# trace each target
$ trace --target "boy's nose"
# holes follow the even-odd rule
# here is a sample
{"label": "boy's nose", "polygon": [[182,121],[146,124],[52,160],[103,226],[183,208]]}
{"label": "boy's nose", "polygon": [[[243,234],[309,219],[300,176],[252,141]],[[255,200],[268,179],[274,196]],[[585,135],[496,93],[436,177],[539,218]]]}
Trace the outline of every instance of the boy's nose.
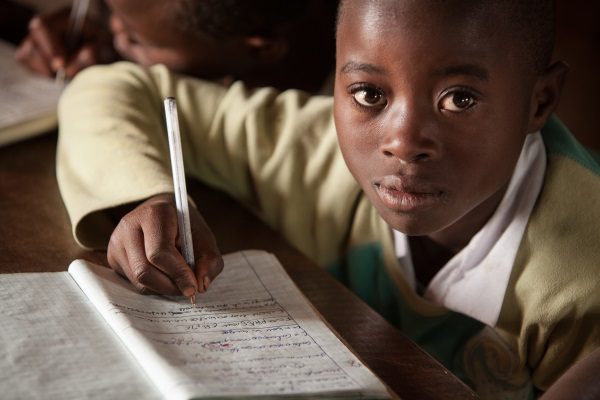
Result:
{"label": "boy's nose", "polygon": [[423,114],[403,108],[395,112],[391,112],[385,122],[383,137],[380,143],[380,150],[387,158],[395,158],[404,163],[417,163],[431,160],[436,158],[439,154],[440,150],[440,146],[431,130],[432,126],[429,119]]}

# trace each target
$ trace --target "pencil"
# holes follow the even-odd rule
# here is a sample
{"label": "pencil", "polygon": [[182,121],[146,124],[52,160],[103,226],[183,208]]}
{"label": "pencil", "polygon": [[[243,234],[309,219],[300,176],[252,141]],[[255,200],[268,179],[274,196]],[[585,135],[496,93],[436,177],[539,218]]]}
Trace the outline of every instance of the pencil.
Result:
{"label": "pencil", "polygon": [[[65,53],[65,62],[77,46],[83,27],[84,21],[88,11],[90,0],[73,0],[72,8],[70,13],[66,36]],[[66,76],[65,67],[62,67],[57,70],[56,74],[55,81],[59,83],[63,83]]]}
{"label": "pencil", "polygon": [[[181,242],[181,252],[187,264],[193,269],[195,264],[192,238],[189,208],[182,152],[181,141],[178,120],[176,101],[174,97],[168,97],[164,99],[164,104],[169,146],[173,179],[175,200],[178,220],[178,231]],[[195,294],[190,297],[190,303],[195,307]]]}

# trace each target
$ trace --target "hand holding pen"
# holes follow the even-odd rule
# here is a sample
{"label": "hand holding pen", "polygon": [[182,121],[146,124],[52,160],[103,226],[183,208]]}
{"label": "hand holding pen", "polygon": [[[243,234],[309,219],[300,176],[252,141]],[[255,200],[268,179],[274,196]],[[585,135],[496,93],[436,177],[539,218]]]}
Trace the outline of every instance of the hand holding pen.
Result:
{"label": "hand holding pen", "polygon": [[[193,270],[195,267],[195,261],[190,220],[190,215],[182,152],[176,101],[174,97],[168,97],[164,101],[165,118],[166,122],[170,153],[171,164],[176,208],[178,220],[178,234],[181,252],[188,266]],[[195,306],[195,293],[190,296],[190,302]]]}
{"label": "hand holding pen", "polygon": [[121,218],[110,238],[107,255],[109,264],[114,270],[127,277],[140,292],[187,296],[194,304],[196,292],[204,293],[223,268],[223,261],[212,233],[196,208],[188,205],[175,104],[173,99],[165,99],[165,106],[169,135],[174,185],[174,194],[168,193],[156,195],[145,201]]}
{"label": "hand holding pen", "polygon": [[131,281],[140,293],[147,294],[182,295],[192,297],[197,292],[204,293],[223,268],[223,262],[213,235],[195,206],[190,207],[190,221],[194,251],[196,256],[194,269],[190,268],[182,254],[178,229],[178,217],[173,193],[164,193],[152,197],[140,204],[121,218],[111,236],[108,247],[107,257],[110,267]]}
{"label": "hand holding pen", "polygon": [[64,61],[59,66],[59,62],[55,63],[54,67],[57,67],[56,76],[56,80],[60,82],[64,81],[66,77],[66,70],[65,61],[69,60],[70,56],[80,45],[81,38],[85,19],[88,13],[90,0],[74,0],[70,13],[66,33],[64,38],[65,42]]}
{"label": "hand holding pen", "polygon": [[18,47],[16,54],[16,58],[31,70],[39,74],[51,77],[63,74],[65,78],[70,78],[83,68],[91,65],[113,61],[117,58],[116,54],[112,45],[112,36],[110,30],[98,19],[90,16],[87,12],[87,1],[76,0],[71,9],[63,9],[46,14],[36,16],[30,21],[28,34]]}

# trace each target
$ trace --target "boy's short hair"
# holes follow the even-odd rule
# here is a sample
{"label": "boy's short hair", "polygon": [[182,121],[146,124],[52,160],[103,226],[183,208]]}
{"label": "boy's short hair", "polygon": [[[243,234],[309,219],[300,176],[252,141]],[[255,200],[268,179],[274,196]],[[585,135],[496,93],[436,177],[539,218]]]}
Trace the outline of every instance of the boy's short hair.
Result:
{"label": "boy's short hair", "polygon": [[[506,26],[511,27],[511,32],[514,40],[520,41],[526,46],[522,47],[523,57],[530,60],[537,73],[543,72],[550,63],[552,59],[555,43],[555,0],[474,0],[470,3],[474,7],[496,7],[500,13],[508,19]],[[340,0],[340,6],[338,11],[336,27],[342,17],[344,4],[356,0]],[[468,2],[461,1],[463,7],[468,6]],[[431,0],[435,2],[448,0]]]}
{"label": "boy's short hair", "polygon": [[[309,2],[305,0],[181,0],[178,18],[182,22],[181,26],[186,32],[206,34],[215,39],[225,39],[236,36],[257,35],[271,35],[276,28],[300,18],[307,12]],[[333,0],[318,0],[332,4]]]}
{"label": "boy's short hair", "polygon": [[537,72],[543,72],[552,60],[555,43],[555,0],[495,0],[500,5],[504,5],[508,6],[508,11],[505,15],[514,20],[513,24],[517,38],[522,40],[525,45],[524,49],[528,54]]}

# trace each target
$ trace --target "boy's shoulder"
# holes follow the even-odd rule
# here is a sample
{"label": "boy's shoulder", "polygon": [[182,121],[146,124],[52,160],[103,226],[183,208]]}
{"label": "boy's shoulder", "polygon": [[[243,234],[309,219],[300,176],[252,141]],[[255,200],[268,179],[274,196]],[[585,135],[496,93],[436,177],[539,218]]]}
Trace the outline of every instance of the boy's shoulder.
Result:
{"label": "boy's shoulder", "polygon": [[[600,248],[597,244],[600,237],[600,163],[593,153],[580,144],[558,118],[552,117],[541,132],[547,152],[547,165],[543,187],[530,218],[528,231],[536,235],[535,243],[540,246],[548,246],[547,251],[555,257],[553,264],[580,265],[588,265],[596,271],[600,270],[600,265],[597,261],[600,257]],[[600,279],[600,274],[595,275]]]}
{"label": "boy's shoulder", "polygon": [[571,161],[597,175],[600,176],[600,153],[592,151],[584,147],[571,133],[568,129],[556,116],[552,116],[548,121],[542,130],[542,136],[547,152],[551,164],[564,158]]}
{"label": "boy's shoulder", "polygon": [[517,302],[508,308],[515,307],[530,315],[539,315],[538,323],[551,325],[577,308],[578,313],[590,308],[600,311],[600,293],[596,290],[600,282],[600,247],[598,243],[600,239],[600,167],[597,161],[571,134],[557,118],[553,117],[541,131],[547,152],[547,165],[543,186],[530,217],[519,248],[505,299],[509,304],[511,298]]}
{"label": "boy's shoulder", "polygon": [[[541,132],[547,152],[547,165],[543,187],[530,218],[528,230],[538,238],[534,241],[540,246],[545,245],[557,261],[551,264],[561,263],[569,265],[588,265],[596,271],[600,270],[600,265],[597,261],[600,256],[600,248],[597,244],[600,237],[600,163],[597,157],[577,141],[565,126],[556,117],[552,117]],[[595,274],[600,278],[600,274]]]}
{"label": "boy's shoulder", "polygon": [[597,316],[600,311],[600,254],[600,170],[598,161],[577,141],[557,118],[553,117],[541,131],[547,152],[547,166],[543,186],[530,217],[515,260],[499,320],[499,326],[505,331],[514,333],[520,351],[527,351],[529,367],[536,371],[536,387],[547,387],[569,364],[588,351],[600,345],[600,327],[597,323]]}

